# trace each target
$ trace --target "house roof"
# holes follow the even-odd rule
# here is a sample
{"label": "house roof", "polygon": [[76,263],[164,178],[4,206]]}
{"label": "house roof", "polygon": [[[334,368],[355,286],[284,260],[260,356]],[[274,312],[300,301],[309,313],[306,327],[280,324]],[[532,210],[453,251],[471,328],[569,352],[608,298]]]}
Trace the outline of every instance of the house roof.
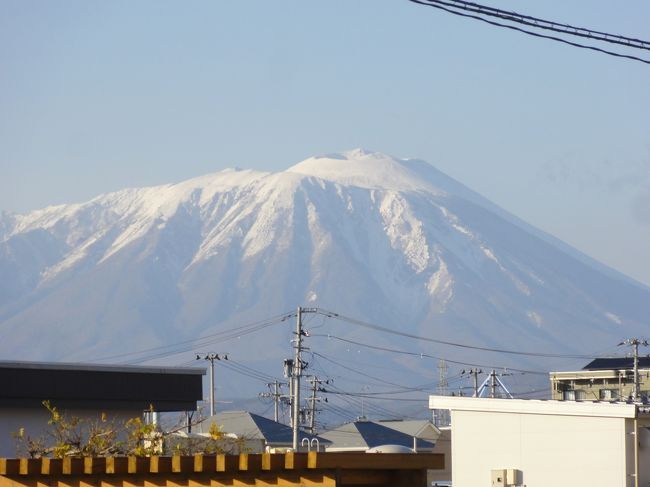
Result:
{"label": "house roof", "polygon": [[173,411],[195,410],[202,397],[202,380],[205,373],[205,368],[188,368],[121,366],[90,364],[21,362],[0,361],[0,408],[41,408],[43,400],[48,400],[57,408],[78,409],[124,410],[146,410],[153,406],[154,410],[162,412]]}
{"label": "house roof", "polygon": [[435,442],[442,432],[429,420],[381,420],[377,422],[382,425],[420,439],[427,440]]}
{"label": "house roof", "polygon": [[[583,367],[583,370],[596,370],[619,369],[633,369],[633,365],[634,361],[633,357],[617,357],[613,358],[597,358]],[[650,368],[650,356],[643,357],[639,357],[638,364],[640,368]]]}
{"label": "house roof", "polygon": [[[245,411],[228,411],[221,412],[207,418],[201,424],[197,430],[207,432],[212,421],[219,426],[224,433],[232,433],[242,438],[251,439],[260,439],[265,441],[268,446],[292,446],[293,440],[293,429],[286,425],[253,413]],[[316,438],[322,443],[330,443],[320,436],[316,436],[300,431],[299,438],[300,442],[304,438],[311,439]]]}
{"label": "house roof", "polygon": [[[425,426],[420,422],[409,422],[389,421],[385,422],[363,421],[358,421],[345,424],[333,430],[321,434],[321,436],[332,442],[331,448],[365,449],[388,444],[406,446],[412,448],[414,439]],[[428,441],[420,437],[416,440],[418,449],[432,449],[435,445],[435,441]]]}

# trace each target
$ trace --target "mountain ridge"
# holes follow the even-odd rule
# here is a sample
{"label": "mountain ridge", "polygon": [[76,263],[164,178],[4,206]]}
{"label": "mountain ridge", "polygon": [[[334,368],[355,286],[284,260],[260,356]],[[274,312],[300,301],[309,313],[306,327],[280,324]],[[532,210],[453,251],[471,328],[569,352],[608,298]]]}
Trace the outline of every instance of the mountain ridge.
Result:
{"label": "mountain ridge", "polygon": [[[586,332],[598,347],[643,330],[650,289],[583,255],[583,261],[553,242],[555,238],[535,229],[421,160],[401,160],[375,152],[355,150],[339,154],[310,158],[278,173],[230,169],[173,184],[127,189],[101,195],[85,203],[52,207],[22,215],[5,216],[0,223],[0,270],[6,278],[0,288],[0,329],[11,332],[12,340],[0,347],[4,356],[28,351],[36,359],[82,359],[145,343],[155,344],[205,334],[246,319],[255,320],[306,304],[315,304],[429,336],[435,334],[471,343],[495,345],[508,333],[517,347],[528,341],[531,348],[577,351]],[[48,338],[47,346],[34,347],[30,342],[35,333]],[[381,167],[373,174],[370,163]]]}

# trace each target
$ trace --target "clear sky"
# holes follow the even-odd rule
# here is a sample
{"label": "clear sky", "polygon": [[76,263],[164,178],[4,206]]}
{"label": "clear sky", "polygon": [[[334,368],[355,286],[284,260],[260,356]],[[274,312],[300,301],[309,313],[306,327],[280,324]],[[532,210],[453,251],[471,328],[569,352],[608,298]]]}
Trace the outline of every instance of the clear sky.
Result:
{"label": "clear sky", "polygon": [[[650,285],[650,67],[500,29],[401,0],[260,1],[0,0],[0,210],[22,212],[52,204],[83,201],[108,190],[178,181],[233,166],[278,171],[312,155],[361,147],[398,156],[422,158],[529,222],[553,234],[599,260]],[[490,0],[489,4],[545,18],[650,40],[650,1],[548,0],[541,2]]]}

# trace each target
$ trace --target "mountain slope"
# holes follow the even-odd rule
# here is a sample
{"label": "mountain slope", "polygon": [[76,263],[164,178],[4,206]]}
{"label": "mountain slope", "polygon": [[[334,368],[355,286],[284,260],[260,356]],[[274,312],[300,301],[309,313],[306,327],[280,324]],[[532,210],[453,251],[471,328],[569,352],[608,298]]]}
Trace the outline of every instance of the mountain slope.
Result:
{"label": "mountain slope", "polygon": [[[0,344],[0,355],[7,358],[88,360],[192,338],[285,312],[299,305],[318,306],[407,332],[481,346],[553,352],[590,352],[613,345],[622,337],[643,334],[650,311],[650,290],[582,255],[519,220],[422,161],[398,160],[382,154],[355,150],[347,153],[311,158],[280,173],[228,170],[171,185],[125,190],[100,196],[84,204],[51,207],[24,215],[3,215],[0,231],[0,329],[6,338]],[[288,354],[286,329],[226,346],[244,353],[259,343],[273,359]],[[400,344],[412,350],[428,350],[466,360],[477,357],[472,352],[401,340]],[[501,364],[521,364],[525,359],[498,357]],[[352,335],[369,339],[367,334],[344,330]],[[376,337],[381,343],[396,343],[384,337]]]}

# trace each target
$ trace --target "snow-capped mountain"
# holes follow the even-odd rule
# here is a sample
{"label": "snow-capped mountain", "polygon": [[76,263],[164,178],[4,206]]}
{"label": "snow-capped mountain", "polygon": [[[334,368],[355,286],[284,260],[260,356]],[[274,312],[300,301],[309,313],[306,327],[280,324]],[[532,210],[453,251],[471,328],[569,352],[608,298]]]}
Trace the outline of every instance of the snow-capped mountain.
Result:
{"label": "snow-capped mountain", "polygon": [[[357,150],[309,159],[279,173],[229,169],[176,184],[124,190],[99,196],[85,203],[50,207],[23,215],[0,215],[0,357],[5,358],[85,360],[186,340],[295,309],[299,305],[316,306],[411,333],[480,346],[559,353],[590,352],[614,346],[621,338],[644,334],[650,314],[650,290],[522,222],[423,161],[395,159],[384,154]],[[230,343],[223,348],[264,346],[269,355],[286,346],[287,334],[273,338],[247,338],[245,345]],[[475,358],[476,352],[410,342],[411,350],[428,350],[448,356]],[[376,337],[377,342],[395,343],[394,337]],[[365,330],[364,340],[376,339]],[[510,365],[524,359],[510,357]]]}

